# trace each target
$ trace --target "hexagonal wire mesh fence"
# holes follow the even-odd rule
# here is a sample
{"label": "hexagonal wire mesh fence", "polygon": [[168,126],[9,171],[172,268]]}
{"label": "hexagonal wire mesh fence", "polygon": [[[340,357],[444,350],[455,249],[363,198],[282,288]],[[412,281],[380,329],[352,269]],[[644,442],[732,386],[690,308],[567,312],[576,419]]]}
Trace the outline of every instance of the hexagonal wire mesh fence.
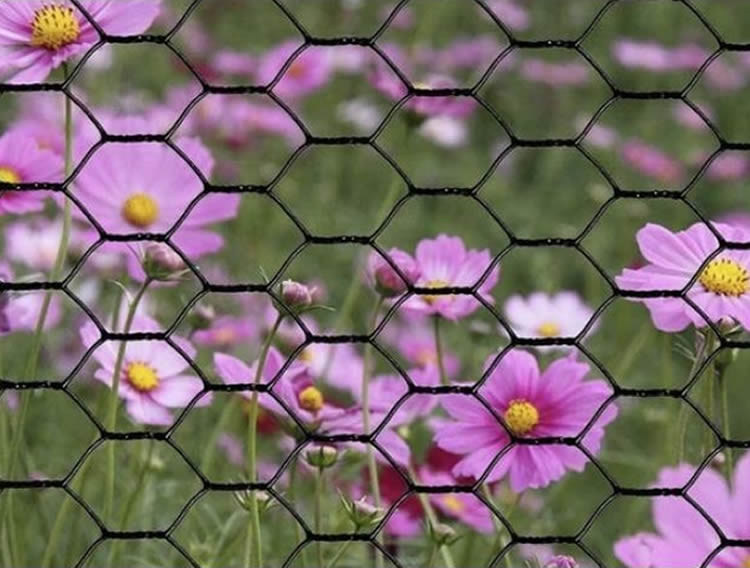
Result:
{"label": "hexagonal wire mesh fence", "polygon": [[[95,323],[95,337],[64,380],[37,380],[34,369],[23,377],[2,376],[0,386],[6,398],[15,391],[21,395],[6,456],[9,464],[0,480],[0,492],[4,497],[3,527],[13,514],[8,496],[15,491],[54,488],[65,492],[96,526],[98,535],[72,564],[84,567],[100,546],[113,541],[162,540],[178,551],[184,561],[195,567],[205,565],[173,535],[193,506],[208,493],[236,494],[258,515],[256,496],[268,495],[294,518],[302,529],[302,538],[280,564],[290,567],[311,543],[368,542],[379,551],[380,561],[399,567],[413,565],[398,556],[382,538],[383,529],[401,505],[414,495],[471,494],[492,512],[500,545],[486,565],[501,566],[516,545],[574,545],[600,567],[606,563],[583,539],[604,510],[618,497],[678,497],[689,503],[719,535],[716,546],[701,564],[708,567],[724,548],[750,546],[748,540],[726,533],[689,490],[725,448],[747,448],[747,442],[731,439],[687,393],[726,350],[747,348],[747,343],[727,334],[724,324],[687,292],[703,281],[712,262],[727,251],[747,251],[749,242],[734,242],[707,219],[687,196],[723,152],[750,149],[750,142],[728,140],[713,123],[710,115],[688,97],[712,63],[724,54],[750,52],[750,44],[727,42],[691,0],[669,0],[689,11],[717,45],[684,86],[675,90],[629,90],[618,85],[583,45],[611,10],[625,0],[608,0],[598,7],[583,31],[571,39],[521,40],[484,0],[466,1],[466,7],[480,8],[503,35],[507,44],[475,83],[468,87],[431,88],[414,82],[380,41],[410,0],[398,0],[374,33],[368,36],[316,37],[281,0],[272,2],[303,39],[289,54],[267,85],[213,85],[175,44],[175,37],[205,0],[193,0],[168,32],[162,35],[119,36],[108,33],[91,10],[97,3],[69,0],[96,38],[60,83],[1,84],[0,95],[39,91],[65,94],[69,111],[75,108],[96,127],[98,139],[73,165],[73,148],[66,148],[66,179],[61,183],[23,183],[21,179],[0,178],[4,192],[54,192],[81,213],[96,230],[96,241],[80,255],[70,273],[63,274],[58,263],[49,278],[21,281],[3,280],[0,288],[6,295],[39,290],[45,293],[42,311],[47,312],[52,292],[62,292]],[[626,190],[583,142],[606,110],[620,101],[681,101],[705,123],[718,144],[685,186],[677,190]],[[702,261],[699,269],[677,289],[622,290],[598,260],[582,244],[614,203],[626,199],[675,201],[693,211],[720,246]],[[618,482],[583,440],[616,400],[670,398],[691,407],[718,442],[681,487],[628,487]],[[570,238],[521,238],[479,191],[506,157],[518,148],[565,148],[574,150],[602,175],[612,192],[577,235]],[[192,198],[168,231],[120,235],[95,216],[70,185],[105,143],[167,145],[200,178],[203,190]],[[679,298],[702,319],[715,338],[706,337],[687,384],[678,388],[633,388],[621,386],[605,364],[582,341],[598,319],[618,298],[647,299]],[[93,412],[70,386],[95,351],[110,342],[161,342],[179,354],[203,383],[167,431],[121,432]],[[579,434],[568,436],[525,436],[508,413],[500,414],[480,391],[505,355],[518,347],[573,346],[589,360],[608,381],[610,392]],[[318,235],[307,227],[276,189],[300,155],[315,146],[362,146],[373,150],[396,172],[408,191],[390,207],[383,221],[369,234]],[[210,96],[264,95],[278,105],[303,133],[304,140],[268,183],[221,186],[210,182],[194,155],[174,141],[180,127],[200,101]],[[203,198],[213,194],[260,194],[272,200],[303,235],[303,240],[285,259],[276,274],[261,284],[217,284],[172,240]],[[498,323],[510,339],[474,384],[421,385],[377,339],[400,308],[416,295],[433,301],[461,295],[473,297]],[[513,442],[493,455],[483,474],[468,485],[420,485],[413,472],[392,456],[380,436],[409,398],[415,395],[443,396],[454,393],[479,402]],[[481,289],[511,250],[540,247],[576,250],[609,286],[609,293],[575,337],[521,337]],[[108,242],[135,243],[142,241],[170,244],[200,285],[166,330],[112,331],[71,285],[85,262]],[[105,45],[156,44],[169,50],[200,84],[200,90],[186,102],[180,115],[164,134],[134,132],[111,134],[72,86],[96,51]],[[451,195],[474,203],[502,230],[508,241],[471,286],[419,285],[377,240],[408,201],[416,195],[437,199]],[[515,529],[508,517],[481,488],[495,466],[514,448],[547,445],[576,448],[607,482],[608,493],[574,534],[525,535]],[[292,461],[301,458],[308,444],[367,444],[375,448],[403,481],[404,492],[390,504],[384,517],[366,531],[319,533],[276,485]],[[375,427],[341,429],[334,434],[315,431],[274,387],[308,346],[368,345],[368,351],[385,359],[409,385]],[[335,49],[354,45],[373,53],[397,79],[403,92],[371,134],[359,136],[316,136],[276,88],[305,51],[316,45]],[[305,337],[267,383],[247,375],[233,384],[216,384],[174,333],[202,299],[210,294],[263,294],[272,298],[282,318],[295,321]],[[294,304],[295,296],[279,291],[283,273],[302,252],[311,246],[354,245],[376,251],[385,267],[389,267],[405,284],[406,294],[387,304],[387,312],[368,333],[324,335],[311,328]],[[251,424],[257,421],[257,396],[269,396],[294,420],[300,437],[275,474],[260,482],[252,470],[250,480],[223,482],[210,480],[197,460],[175,441],[174,434],[206,393],[232,393],[245,392],[256,405]],[[520,50],[560,50],[577,54],[606,85],[609,94],[575,137],[520,137],[503,116],[503,109],[488,103],[481,92],[495,70]],[[75,483],[90,457],[107,442],[150,440],[177,452],[201,485],[164,530],[112,528]],[[400,110],[416,102],[429,104],[433,101],[446,104],[466,100],[486,111],[510,140],[474,185],[426,186],[417,184],[378,140]],[[28,410],[30,393],[45,390],[60,392],[84,412],[97,434],[65,475],[59,478],[19,479],[16,475],[22,423]],[[51,550],[43,565],[60,566]],[[0,10],[25,3],[6,0]],[[60,530],[58,515],[49,531]],[[114,368],[122,370],[122,351]],[[43,6],[64,6],[53,2]]]}

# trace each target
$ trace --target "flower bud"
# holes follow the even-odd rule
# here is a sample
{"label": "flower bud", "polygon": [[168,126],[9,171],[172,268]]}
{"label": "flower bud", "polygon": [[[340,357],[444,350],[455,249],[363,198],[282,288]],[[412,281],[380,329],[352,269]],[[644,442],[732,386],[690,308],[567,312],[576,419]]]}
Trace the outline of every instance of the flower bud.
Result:
{"label": "flower bud", "polygon": [[408,253],[396,248],[387,251],[387,256],[403,275],[403,277],[399,275],[391,264],[377,252],[373,252],[368,259],[368,276],[376,291],[384,297],[393,297],[398,296],[406,292],[409,286],[414,284],[419,277],[420,272],[416,262]]}
{"label": "flower bud", "polygon": [[310,466],[321,469],[332,467],[337,462],[338,456],[338,452],[335,447],[327,445],[320,445],[308,448],[305,453],[305,459]]}
{"label": "flower bud", "polygon": [[453,528],[446,524],[440,523],[429,523],[429,534],[431,538],[437,546],[450,545],[458,540],[459,536]]}
{"label": "flower bud", "polygon": [[276,505],[276,503],[267,492],[258,490],[252,490],[248,489],[234,492],[233,495],[238,504],[245,510],[249,512],[252,510],[252,502],[253,496],[255,497],[260,513],[264,513]]}
{"label": "flower bud", "polygon": [[193,328],[197,330],[204,330],[210,328],[216,317],[216,312],[213,306],[204,304],[200,304],[190,314],[188,317],[188,321]]}
{"label": "flower bud", "polygon": [[144,271],[149,277],[158,280],[172,280],[178,278],[187,268],[181,257],[168,245],[164,243],[150,243],[144,247],[142,263]]}
{"label": "flower bud", "polygon": [[342,495],[341,498],[346,512],[349,518],[357,529],[363,529],[367,530],[372,528],[382,521],[385,516],[385,511],[381,508],[375,506],[367,502],[367,497],[352,501]]}
{"label": "flower bud", "polygon": [[544,568],[577,568],[580,566],[577,562],[573,557],[562,555],[558,555],[553,557],[545,564],[544,563]]}
{"label": "flower bud", "polygon": [[289,309],[296,309],[308,307],[313,303],[314,288],[311,288],[301,283],[291,280],[284,280],[281,285],[281,298]]}

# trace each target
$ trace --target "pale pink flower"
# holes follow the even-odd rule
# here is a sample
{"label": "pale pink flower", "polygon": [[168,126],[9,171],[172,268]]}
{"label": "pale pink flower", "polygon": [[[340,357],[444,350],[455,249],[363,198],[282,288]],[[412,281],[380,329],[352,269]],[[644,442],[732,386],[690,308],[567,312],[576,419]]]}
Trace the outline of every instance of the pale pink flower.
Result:
{"label": "pale pink flower", "polygon": [[[167,426],[172,424],[174,419],[171,409],[185,407],[205,390],[202,380],[193,375],[185,358],[166,342],[150,340],[127,341],[117,396],[125,401],[126,408],[133,421],[142,424]],[[113,378],[120,342],[108,341],[99,346],[93,353],[93,358],[100,364],[93,377],[112,389]],[[99,330],[90,321],[80,329],[81,340],[86,348],[93,346],[100,338]],[[160,329],[159,323],[145,316],[137,315],[135,329],[147,331],[156,331]],[[171,339],[192,360],[196,353],[191,344],[183,338],[172,334]],[[210,404],[212,397],[208,394],[199,399],[195,405],[202,406]]]}
{"label": "pale pink flower", "polygon": [[[330,80],[332,68],[325,48],[317,47],[311,47],[303,51],[296,56],[279,81],[273,88],[273,92],[283,99],[293,99],[303,96],[320,89]],[[267,85],[271,83],[298,48],[300,44],[291,40],[278,45],[261,57],[256,72],[256,80],[263,85]]]}
{"label": "pale pink flower", "polygon": [[[457,520],[480,533],[487,534],[492,533],[494,529],[491,510],[475,495],[471,493],[459,492],[461,493],[452,493],[430,494],[429,499],[436,511],[446,516]],[[422,486],[454,486],[458,484],[457,480],[449,473],[435,470],[426,465],[419,469],[419,481]]]}
{"label": "pale pink flower", "polygon": [[[648,264],[638,269],[625,269],[616,279],[617,286],[623,290],[644,291],[679,291],[686,287],[696,274],[698,278],[685,295],[705,314],[710,322],[718,323],[725,318],[736,321],[746,329],[750,329],[750,252],[745,250],[723,250],[702,268],[703,264],[720,248],[717,238],[704,223],[697,223],[684,230],[675,233],[659,225],[648,224],[638,231],[636,238],[641,253]],[[703,328],[706,324],[704,317],[679,297],[635,298],[646,306],[657,329],[668,332],[682,331],[691,324]],[[730,242],[747,242],[750,238],[750,233],[740,227],[713,223],[714,227]]]}
{"label": "pale pink flower", "polygon": [[[91,215],[99,222],[105,231],[117,234],[152,233],[164,233],[173,227],[189,205],[204,189],[200,179],[185,161],[173,150],[166,145],[146,143],[114,143],[102,146],[90,159],[72,185],[72,191]],[[217,233],[207,230],[205,226],[232,218],[236,215],[240,199],[237,194],[210,194],[200,200],[173,236],[172,241],[187,255],[193,258],[219,250],[223,245],[223,238]],[[196,139],[181,139],[178,143],[205,175],[209,175],[213,164],[213,159],[203,145]],[[131,167],[136,162],[139,168]]]}
{"label": "pale pink flower", "polygon": [[[652,498],[652,510],[655,532],[642,532],[619,540],[615,543],[614,552],[619,561],[629,568],[660,568],[664,567],[697,568],[702,565],[711,568],[731,568],[750,565],[750,549],[741,547],[725,547],[708,563],[704,564],[708,557],[721,546],[721,538],[696,507],[680,496],[668,496]],[[745,453],[736,465],[731,487],[721,474],[710,468],[705,469],[686,492],[708,516],[713,520],[728,539],[747,540],[750,536],[750,516],[747,511],[747,503],[750,496],[750,453]],[[689,482],[695,471],[694,466],[683,464],[662,469],[655,486],[661,488],[682,488]]]}
{"label": "pale pink flower", "polygon": [[[49,151],[40,149],[34,139],[22,130],[13,130],[0,137],[0,183],[16,184],[21,183],[52,183],[62,181],[62,175],[63,163],[61,158]],[[22,191],[0,190],[0,214],[24,214],[41,211],[44,207],[44,202],[47,192],[36,190]]]}
{"label": "pale pink flower", "polygon": [[639,140],[632,139],[625,142],[621,149],[623,160],[635,169],[645,175],[663,183],[677,183],[684,175],[684,167],[680,162],[659,149]]}
{"label": "pale pink flower", "polygon": [[[68,0],[16,0],[0,3],[0,79],[12,83],[33,83],[43,81],[51,71],[75,56],[82,55],[99,41],[99,34],[84,14]],[[140,34],[149,28],[159,13],[162,0],[80,0],[81,8],[108,34],[126,36]]]}
{"label": "pale pink flower", "polygon": [[[594,310],[583,302],[577,293],[570,291],[563,291],[552,295],[541,292],[535,292],[525,298],[519,295],[514,295],[507,300],[504,306],[505,314],[511,327],[518,336],[525,338],[573,338],[580,334],[594,315]],[[549,348],[555,348],[555,346],[540,346],[540,349]]]}
{"label": "pale pink flower", "polygon": [[225,315],[217,318],[212,322],[209,328],[198,330],[193,333],[192,338],[198,345],[206,346],[223,349],[244,343],[246,344],[258,336],[259,331],[256,323],[252,321],[250,317],[246,315],[237,316]]}
{"label": "pale pink flower", "polygon": [[520,75],[528,80],[552,86],[574,86],[588,83],[590,69],[586,64],[578,61],[556,62],[550,62],[540,59],[530,59],[523,60],[520,67]]}

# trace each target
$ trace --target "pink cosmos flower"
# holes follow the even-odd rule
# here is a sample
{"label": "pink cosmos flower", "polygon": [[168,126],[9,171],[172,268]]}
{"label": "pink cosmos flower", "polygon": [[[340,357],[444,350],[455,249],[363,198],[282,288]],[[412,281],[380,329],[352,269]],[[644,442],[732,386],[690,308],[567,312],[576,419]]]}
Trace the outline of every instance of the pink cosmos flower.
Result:
{"label": "pink cosmos flower", "polygon": [[[320,89],[329,81],[331,74],[331,67],[326,48],[312,47],[303,51],[295,58],[273,90],[281,99],[294,99]],[[291,41],[280,44],[262,56],[258,64],[256,79],[260,84],[267,85],[275,78],[298,47],[299,43]]]}
{"label": "pink cosmos flower", "polygon": [[[477,497],[470,493],[460,493],[430,494],[429,499],[438,512],[450,518],[454,518],[475,530],[484,534],[492,533],[494,529],[491,510]],[[418,472],[420,484],[427,486],[457,486],[457,481],[450,473],[434,470],[427,466],[423,466]]]}
{"label": "pink cosmos flower", "polygon": [[195,342],[199,345],[223,349],[242,343],[249,343],[251,339],[257,337],[259,331],[257,326],[247,315],[239,316],[233,316],[227,315],[219,317],[214,320],[209,328],[195,331],[192,337]]}
{"label": "pink cosmos flower", "polygon": [[429,54],[430,58],[426,63],[444,70],[451,70],[462,68],[484,71],[502,50],[502,46],[494,35],[481,35],[483,36],[459,38],[444,49]]}
{"label": "pink cosmos flower", "polygon": [[463,121],[451,116],[441,115],[427,118],[419,128],[419,133],[424,137],[439,146],[447,148],[454,148],[464,146],[468,139],[469,133],[467,124]]}
{"label": "pink cosmos flower", "polygon": [[[63,165],[61,158],[49,151],[40,149],[34,139],[19,130],[13,130],[0,137],[0,182],[13,184],[22,183],[52,183],[61,181]],[[44,206],[44,199],[47,194],[42,191],[7,191],[0,191],[0,214],[22,214],[41,211]]]}
{"label": "pink cosmos flower", "polygon": [[[68,0],[26,0],[0,3],[0,80],[12,83],[31,83],[43,81],[51,71],[74,56],[83,54],[99,41],[99,35],[88,19]],[[80,4],[86,12],[107,34],[120,35],[137,35],[147,30],[159,13],[161,0],[81,0]]]}
{"label": "pink cosmos flower", "polygon": [[726,152],[717,156],[709,166],[705,176],[713,180],[732,181],[742,179],[750,175],[750,159],[743,154],[736,152]]}
{"label": "pink cosmos flower", "polygon": [[684,175],[684,169],[681,163],[659,149],[639,140],[632,139],[625,142],[621,149],[623,160],[636,170],[663,183],[677,183]]}
{"label": "pink cosmos flower", "polygon": [[[580,434],[611,394],[609,386],[603,380],[584,380],[589,371],[589,365],[576,360],[573,355],[555,361],[542,373],[533,355],[521,350],[513,350],[505,354],[479,391],[496,413],[503,418],[509,430],[520,438],[559,437],[573,437]],[[508,433],[478,399],[472,396],[448,395],[440,403],[454,421],[446,423],[435,434],[436,444],[445,450],[464,456],[453,469],[453,475],[480,478],[494,458],[510,444]],[[489,483],[509,475],[511,489],[517,493],[529,488],[542,488],[563,477],[570,470],[581,472],[587,464],[587,457],[572,445],[512,445],[486,477]],[[598,453],[604,434],[604,427],[615,418],[617,411],[611,404],[596,421],[581,443],[592,453]]]}
{"label": "pink cosmos flower", "polygon": [[[398,296],[406,292],[408,286],[413,285],[419,276],[419,269],[414,259],[407,253],[397,248],[392,248],[386,252],[390,263],[378,252],[374,251],[369,255],[367,263],[367,274],[370,284],[381,294],[387,297]],[[391,264],[392,262],[403,275],[403,279],[396,271]]]}
{"label": "pink cosmos flower", "polygon": [[[65,97],[61,93],[43,92],[29,92],[20,97],[17,119],[13,124],[12,131],[21,130],[24,136],[29,136],[34,139],[40,149],[51,151],[61,158],[61,173],[65,149],[65,132],[64,117]],[[100,138],[98,131],[92,122],[77,105],[72,104],[73,140],[73,156],[76,161],[81,159]],[[74,94],[85,102],[85,93],[80,93],[73,89]]]}
{"label": "pink cosmos flower", "polygon": [[[117,143],[104,145],[91,158],[72,185],[72,190],[92,216],[101,224],[105,231],[117,234],[130,234],[143,232],[164,233],[175,224],[192,200],[203,191],[203,184],[187,163],[167,145],[145,143]],[[200,200],[171,239],[185,254],[193,258],[219,250],[223,245],[223,238],[216,233],[206,230],[205,226],[236,216],[240,198],[237,194],[211,194]],[[197,139],[181,139],[178,144],[205,175],[209,175],[214,162],[209,153]]]}
{"label": "pink cosmos flower", "polygon": [[552,86],[572,86],[586,84],[588,81],[590,69],[586,64],[577,61],[557,62],[550,62],[540,59],[530,58],[523,61],[520,68],[520,75],[528,80]]}
{"label": "pink cosmos flower", "polygon": [[[331,435],[365,435],[363,413],[360,406],[355,406],[329,417],[321,424],[320,433]],[[393,429],[390,424],[378,433],[375,439],[377,443],[390,458],[397,464],[405,467],[409,464],[411,457],[410,447],[398,433]],[[378,425],[383,423],[386,417],[386,412],[372,412],[370,419],[370,434]],[[375,459],[382,464],[390,463],[387,457],[379,451],[375,451]],[[360,443],[345,444],[353,451],[362,451],[364,446]]]}
{"label": "pink cosmos flower", "polygon": [[[374,413],[387,414],[394,405],[408,393],[408,385],[402,376],[394,374],[392,375],[379,375],[373,378],[370,387],[370,407]],[[411,424],[421,417],[427,416],[437,405],[438,400],[437,396],[426,394],[414,394],[405,400],[387,424],[392,427]],[[440,382],[439,373],[435,366],[431,365],[423,368],[416,368],[408,370],[407,374],[414,384],[420,386],[438,386]],[[361,395],[361,391],[356,395]]]}
{"label": "pink cosmos flower", "polygon": [[[434,332],[431,325],[422,317],[414,317],[405,323],[396,325],[391,323],[384,329],[382,338],[398,350],[399,354],[405,358],[409,364],[421,367],[425,367],[437,364],[437,355],[435,345]],[[458,373],[460,368],[460,360],[456,354],[445,346],[443,354],[443,366],[448,379],[454,379]]]}
{"label": "pink cosmos flower", "polygon": [[[699,568],[720,545],[719,535],[692,504],[678,496],[652,498],[652,513],[656,531],[639,533],[615,542],[614,554],[627,568],[659,568],[670,566],[689,568]],[[750,453],[745,453],[736,466],[730,488],[721,473],[709,468],[703,471],[687,493],[718,526],[728,539],[746,539],[750,537],[750,515],[747,510],[747,503],[750,496]],[[721,551],[706,564],[707,568],[731,568],[750,565],[750,548],[728,547]],[[683,464],[676,467],[663,469],[655,486],[665,488],[683,488],[695,473],[694,466]]]}
{"label": "pink cosmos flower", "polygon": [[[420,276],[416,283],[416,287],[429,288],[474,287],[490,266],[491,256],[488,250],[467,250],[461,238],[442,234],[433,239],[424,239],[417,245],[415,257],[419,268]],[[481,306],[473,295],[461,294],[457,295],[413,295],[402,305],[406,309],[425,314],[438,315],[451,320],[458,320],[471,314]],[[499,267],[495,265],[477,292],[486,302],[493,303],[490,293],[499,279]]]}
{"label": "pink cosmos flower", "polygon": [[[57,256],[62,230],[62,221],[51,221],[41,218],[28,221],[19,221],[7,225],[5,232],[5,249],[8,260],[27,266],[34,270],[46,272],[52,269]],[[70,250],[80,253],[85,252],[96,240],[90,239],[88,233],[78,230],[74,227],[70,237]]]}
{"label": "pink cosmos flower", "polygon": [[628,39],[623,39],[615,42],[612,49],[614,57],[621,65],[634,68],[641,68],[656,72],[665,71],[688,70],[698,69],[709,57],[710,53],[701,46],[694,44],[686,44],[670,48],[656,42],[646,42]]}
{"label": "pink cosmos flower", "polygon": [[[746,329],[750,328],[750,252],[743,250],[724,250],[710,260],[705,267],[701,267],[711,255],[719,249],[719,244],[715,236],[704,223],[696,223],[685,230],[674,233],[660,225],[648,224],[638,231],[636,237],[641,253],[648,263],[640,269],[625,269],[616,279],[617,286],[623,290],[645,291],[650,290],[682,290],[697,273],[698,278],[686,294],[700,309],[710,321],[717,323],[724,318],[735,320]],[[706,325],[705,318],[679,297],[635,299],[646,306],[657,329],[668,332],[680,332],[691,324],[701,328]],[[742,227],[713,223],[714,227],[730,242],[748,242],[750,234]]]}
{"label": "pink cosmos flower", "polygon": [[489,4],[492,11],[503,23],[511,29],[524,30],[528,28],[530,24],[530,19],[527,10],[513,0],[493,0]]}
{"label": "pink cosmos flower", "polygon": [[[504,305],[504,311],[510,325],[516,334],[524,338],[552,338],[559,337],[572,338],[578,336],[593,316],[594,312],[589,306],[585,304],[577,293],[570,291],[563,291],[552,295],[541,292],[534,292],[526,298],[516,295],[509,298]],[[542,349],[554,349],[556,346],[538,346]]]}
{"label": "pink cosmos flower", "polygon": [[[169,409],[185,407],[203,391],[203,382],[197,377],[191,375],[188,362],[165,341],[127,341],[118,394],[125,402],[126,408],[133,421],[142,424],[166,426],[173,424],[173,416]],[[93,377],[111,388],[120,343],[108,341],[93,351],[93,358],[101,365]],[[88,349],[98,341],[100,335],[95,325],[89,321],[79,331],[84,346]],[[139,330],[156,331],[161,328],[157,322],[143,315],[137,315],[134,328]],[[182,337],[172,335],[171,339],[192,359],[196,354],[192,345]],[[210,404],[212,397],[208,394],[199,399],[195,405],[202,406]]]}
{"label": "pink cosmos flower", "polygon": [[[272,390],[284,403],[298,420],[310,427],[318,427],[323,419],[339,414],[339,410],[328,403],[320,390],[315,387],[305,365],[294,361],[285,371]],[[214,356],[214,363],[218,374],[225,384],[252,384],[255,379],[258,361],[250,367],[236,357],[217,352]],[[260,378],[262,384],[268,384],[279,373],[286,360],[277,349],[272,347],[269,351]],[[279,402],[268,394],[263,393],[258,398],[261,407],[288,421],[290,415]],[[241,395],[248,400],[252,398],[252,391],[241,391]]]}

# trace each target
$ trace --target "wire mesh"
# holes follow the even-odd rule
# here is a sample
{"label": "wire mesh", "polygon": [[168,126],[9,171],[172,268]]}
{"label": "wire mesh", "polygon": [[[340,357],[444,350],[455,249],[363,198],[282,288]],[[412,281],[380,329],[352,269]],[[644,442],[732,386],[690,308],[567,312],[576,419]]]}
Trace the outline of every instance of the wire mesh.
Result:
{"label": "wire mesh", "polygon": [[[396,509],[414,494],[471,493],[488,507],[510,537],[488,565],[499,567],[515,545],[574,544],[599,567],[607,564],[582,540],[602,512],[618,497],[678,496],[690,503],[720,536],[720,544],[702,566],[707,566],[725,546],[750,546],[750,540],[726,538],[718,524],[688,492],[713,459],[726,448],[747,448],[749,442],[729,439],[687,394],[720,351],[748,347],[747,342],[729,338],[686,293],[698,281],[700,270],[682,290],[623,291],[583,244],[611,205],[623,199],[679,201],[708,227],[722,248],[704,261],[701,271],[723,250],[748,250],[748,242],[729,242],[687,197],[718,156],[729,150],[750,150],[750,143],[726,139],[705,112],[688,97],[710,65],[723,54],[750,52],[748,44],[726,41],[691,0],[673,0],[690,11],[712,37],[717,47],[681,89],[634,91],[617,84],[583,45],[619,0],[610,0],[598,8],[582,33],[572,39],[519,40],[483,0],[466,2],[483,10],[505,37],[507,45],[471,87],[427,88],[414,84],[378,42],[410,0],[399,0],[371,36],[315,37],[281,0],[272,0],[303,39],[268,85],[216,85],[209,82],[175,44],[175,37],[199,6],[210,0],[193,0],[171,29],[163,35],[118,36],[107,34],[79,0],[70,0],[96,31],[100,39],[71,69],[64,83],[0,84],[0,95],[38,91],[63,93],[96,127],[99,138],[62,183],[0,183],[5,191],[31,192],[52,191],[73,203],[97,230],[97,241],[79,258],[70,273],[59,281],[41,280],[0,283],[1,292],[59,291],[73,301],[96,325],[99,337],[64,380],[22,380],[2,376],[0,386],[3,392],[49,390],[62,392],[85,414],[98,433],[66,476],[56,479],[0,479],[0,493],[23,489],[59,488],[75,501],[97,526],[99,535],[73,564],[83,567],[103,542],[149,539],[166,541],[193,567],[202,566],[173,534],[193,506],[208,493],[262,490],[272,496],[302,527],[304,536],[282,564],[289,567],[311,542],[368,542],[394,566],[407,566],[376,538]],[[479,490],[490,471],[510,449],[510,445],[494,457],[484,476],[469,486],[430,486],[418,484],[389,454],[377,438],[411,395],[443,395],[451,393],[475,397],[507,432],[514,445],[563,445],[577,448],[607,481],[610,492],[574,535],[526,536],[517,532],[503,513]],[[314,333],[296,311],[285,304],[278,290],[284,272],[309,246],[353,245],[375,249],[404,281],[409,280],[377,240],[408,201],[416,195],[434,198],[457,196],[475,203],[492,218],[508,239],[474,287],[408,288],[408,293],[389,306],[387,315],[369,333],[329,335]],[[582,341],[597,320],[617,298],[660,298],[679,297],[704,319],[717,338],[716,350],[701,365],[683,388],[627,388],[620,385],[604,364]],[[611,388],[611,395],[577,437],[525,438],[514,434],[479,391],[503,356],[517,346],[574,346],[596,366]],[[683,102],[705,122],[719,145],[682,189],[673,190],[635,190],[623,188],[594,154],[582,144],[604,112],[620,100],[674,100]],[[719,442],[682,488],[628,487],[621,485],[582,442],[594,424],[615,401],[630,398],[671,398],[690,406]],[[167,431],[111,432],[70,386],[97,348],[111,341],[163,341],[188,361],[192,370],[203,382],[204,390],[190,402]],[[165,233],[115,234],[108,231],[69,187],[98,149],[109,143],[150,143],[167,145],[196,173],[204,190],[192,200],[171,229]],[[401,375],[409,388],[371,433],[319,434],[300,421],[273,388],[301,352],[313,344],[369,345]],[[378,338],[398,309],[413,295],[471,295],[499,322],[510,341],[475,384],[428,387],[418,385]],[[553,148],[573,148],[605,178],[612,192],[577,236],[570,238],[519,238],[480,191],[510,152],[520,148]],[[401,476],[407,490],[390,508],[378,526],[366,533],[317,534],[284,493],[274,487],[292,461],[300,457],[308,443],[371,443]],[[215,384],[173,336],[193,308],[210,293],[235,294],[265,294],[304,330],[305,337],[269,384]],[[269,183],[250,185],[219,185],[211,182],[174,138],[189,113],[208,95],[264,95],[284,110],[304,135],[304,140]],[[260,483],[211,481],[196,462],[172,437],[205,393],[260,392],[276,399],[305,435],[271,478]],[[538,247],[571,249],[586,259],[611,290],[577,337],[532,339],[518,336],[499,310],[478,292],[492,272],[512,250]],[[201,286],[165,331],[112,332],[95,313],[70,287],[85,262],[106,242],[167,242],[181,257]],[[364,146],[372,149],[396,171],[407,190],[372,233],[323,236],[311,232],[276,190],[295,161],[311,146]],[[200,90],[166,133],[109,134],[86,103],[72,91],[73,82],[96,51],[109,44],[159,44],[176,56],[200,84]],[[274,276],[263,284],[216,284],[171,240],[201,200],[210,194],[261,194],[271,199],[303,235],[303,242],[290,253]],[[299,56],[314,46],[359,46],[374,53],[401,82],[407,93],[393,105],[369,136],[314,136],[303,120],[274,90]],[[509,142],[473,186],[418,186],[378,140],[400,109],[416,98],[468,98],[485,110],[507,135]],[[109,441],[153,440],[177,452],[200,482],[200,488],[181,509],[173,523],[164,530],[113,530],[72,485],[72,480],[96,450]],[[486,101],[481,92],[495,70],[518,49],[537,50],[558,49],[579,55],[607,86],[608,96],[576,136],[564,138],[527,138],[517,135],[500,110]]]}

